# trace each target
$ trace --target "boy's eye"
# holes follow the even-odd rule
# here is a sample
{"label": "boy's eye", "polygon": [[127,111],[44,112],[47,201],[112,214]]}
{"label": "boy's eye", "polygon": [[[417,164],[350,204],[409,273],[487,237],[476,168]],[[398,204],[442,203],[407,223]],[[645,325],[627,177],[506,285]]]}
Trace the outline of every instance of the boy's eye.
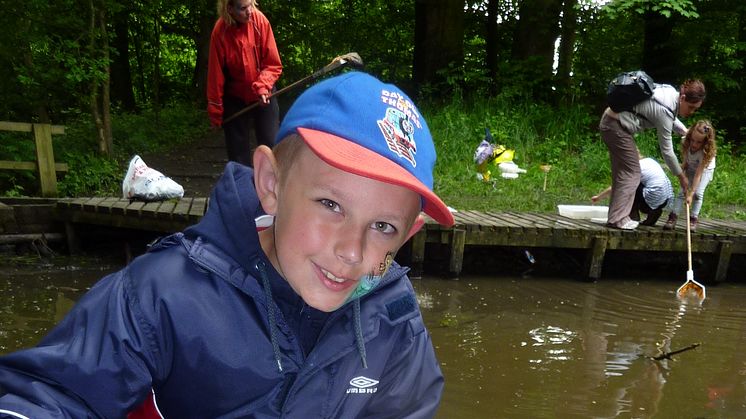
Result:
{"label": "boy's eye", "polygon": [[327,199],[320,199],[319,202],[325,207],[331,210],[336,212],[340,212],[340,208],[338,204],[334,201]]}
{"label": "boy's eye", "polygon": [[388,223],[384,222],[374,222],[372,226],[372,228],[383,233],[388,234],[392,234],[396,232],[396,228],[392,225]]}

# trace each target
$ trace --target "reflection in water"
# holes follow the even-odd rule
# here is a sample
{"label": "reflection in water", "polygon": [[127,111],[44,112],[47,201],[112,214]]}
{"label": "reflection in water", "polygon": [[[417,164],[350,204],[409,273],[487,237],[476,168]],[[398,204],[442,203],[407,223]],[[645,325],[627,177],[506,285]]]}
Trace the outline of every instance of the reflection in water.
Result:
{"label": "reflection in water", "polygon": [[[674,293],[679,284],[667,280],[652,281],[610,280],[588,283],[565,279],[491,278],[463,278],[459,281],[426,278],[413,283],[446,380],[445,395],[437,418],[598,418],[743,417],[746,407],[746,307],[746,285],[730,284],[708,287],[707,299],[702,306],[679,304]],[[32,345],[70,309],[74,302],[103,275],[119,267],[99,261],[62,261],[52,266],[0,267],[0,353]],[[653,361],[652,357],[697,343],[702,342],[698,348],[675,355],[671,360]]]}
{"label": "reflection in water", "polygon": [[61,320],[79,298],[103,275],[117,269],[117,265],[98,258],[82,258],[58,257],[48,261],[41,261],[35,258],[14,258],[8,257],[0,267],[0,354],[34,345],[50,329]]}
{"label": "reflection in water", "polygon": [[[676,298],[675,291],[679,284],[664,280],[646,282],[614,280],[586,283],[563,279],[463,278],[459,281],[426,278],[414,282],[446,379],[446,390],[438,418],[472,417],[477,418],[636,417],[737,417],[746,412],[746,357],[742,349],[746,341],[746,285],[722,284],[708,289],[708,298],[702,306],[682,305]],[[697,349],[674,355],[671,360],[654,361],[652,357],[688,346],[701,341]]]}

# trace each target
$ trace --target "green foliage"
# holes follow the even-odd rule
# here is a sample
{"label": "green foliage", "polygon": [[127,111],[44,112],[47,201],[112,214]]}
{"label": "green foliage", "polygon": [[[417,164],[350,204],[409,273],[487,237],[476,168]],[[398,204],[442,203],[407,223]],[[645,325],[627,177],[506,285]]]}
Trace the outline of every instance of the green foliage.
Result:
{"label": "green foliage", "polygon": [[61,196],[119,196],[121,192],[121,180],[123,176],[121,169],[116,162],[93,154],[87,154],[65,153],[65,160],[69,167],[69,172],[58,182],[58,191]]}
{"label": "green foliage", "polygon": [[617,14],[628,10],[641,15],[650,12],[657,13],[667,18],[669,18],[676,14],[689,18],[695,18],[699,17],[697,9],[692,1],[688,0],[617,0],[609,4],[606,9],[612,16],[616,16]]}
{"label": "green foliage", "polygon": [[[313,1],[258,2],[272,23],[284,66],[278,88],[302,79],[330,62],[335,56],[354,51],[362,56],[368,72],[401,86],[426,103],[441,158],[437,166],[436,187],[462,208],[519,208],[553,210],[556,203],[580,203],[609,183],[608,155],[596,131],[607,81],[622,69],[640,68],[644,50],[654,51],[659,45],[645,45],[645,29],[651,17],[672,25],[667,47],[676,52],[662,71],[674,86],[690,76],[704,80],[709,93],[704,108],[723,138],[716,176],[705,202],[705,214],[728,205],[742,205],[742,154],[746,108],[742,88],[746,83],[746,40],[743,29],[746,4],[743,0],[619,0],[602,3],[590,0],[577,0],[577,30],[573,51],[571,85],[559,87],[542,66],[512,59],[521,2],[514,0],[489,3],[496,7],[495,57],[487,57],[487,2],[468,1],[464,5],[464,60],[439,70],[445,85],[425,85],[420,92],[411,91],[415,29],[424,21],[415,17],[417,2],[405,0],[335,0]],[[31,122],[47,117],[55,124],[66,125],[66,134],[54,140],[56,156],[74,167],[60,181],[65,194],[78,195],[118,187],[111,163],[94,155],[98,147],[90,114],[90,85],[105,78],[108,64],[97,50],[90,48],[91,39],[102,41],[100,28],[90,31],[91,9],[107,12],[110,55],[117,58],[117,29],[124,27],[137,114],[123,114],[114,109],[113,130],[119,168],[133,155],[159,150],[202,134],[207,127],[201,105],[187,103],[185,99],[204,96],[196,83],[198,57],[204,58],[206,40],[215,17],[215,0],[132,2],[65,0],[6,2],[0,18],[0,120]],[[488,126],[498,142],[516,150],[516,162],[530,172],[513,181],[477,182],[471,157]],[[17,194],[37,194],[38,183],[32,171],[0,171],[0,192]],[[32,161],[33,141],[27,136],[18,141],[0,134],[0,159]],[[642,153],[658,157],[657,140],[652,132],[637,137]],[[553,165],[547,176],[547,192],[543,191],[544,173],[536,169],[543,164]],[[285,109],[299,89],[279,99]],[[495,74],[489,74],[486,63],[496,62]],[[91,182],[88,169],[102,174]],[[181,100],[179,105],[162,105]]]}
{"label": "green foliage", "polygon": [[159,110],[157,114],[151,109],[147,109],[138,114],[122,114],[113,120],[113,133],[118,160],[128,160],[133,154],[142,154],[148,152],[164,150],[175,145],[187,143],[201,136],[209,129],[205,113],[197,108],[195,104],[187,102],[177,102]]}
{"label": "green foliage", "polygon": [[[24,162],[31,162],[35,161],[35,148],[33,136],[29,133],[7,132],[0,131],[0,160]],[[33,193],[39,189],[37,178],[33,172],[27,171],[22,171],[0,170],[0,192],[6,196],[22,196],[28,192]]]}

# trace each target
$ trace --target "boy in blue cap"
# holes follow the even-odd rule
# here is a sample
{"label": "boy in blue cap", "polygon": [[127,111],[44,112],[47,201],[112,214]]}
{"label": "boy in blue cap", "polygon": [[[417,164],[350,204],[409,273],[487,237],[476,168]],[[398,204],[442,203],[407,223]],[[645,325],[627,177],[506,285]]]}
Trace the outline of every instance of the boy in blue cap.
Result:
{"label": "boy in blue cap", "polygon": [[260,146],[253,155],[254,170],[231,162],[213,191],[208,211],[198,224],[162,240],[124,269],[101,280],[37,346],[0,358],[0,417],[123,417],[148,399],[164,417],[193,418],[236,417],[340,418],[383,417],[433,417],[440,400],[444,382],[406,270],[392,260],[397,251],[422,225],[421,211],[445,226],[453,225],[453,217],[444,203],[432,191],[432,171],[436,156],[427,124],[413,103],[401,90],[364,73],[352,72],[321,82],[302,93],[283,120],[274,150]]}

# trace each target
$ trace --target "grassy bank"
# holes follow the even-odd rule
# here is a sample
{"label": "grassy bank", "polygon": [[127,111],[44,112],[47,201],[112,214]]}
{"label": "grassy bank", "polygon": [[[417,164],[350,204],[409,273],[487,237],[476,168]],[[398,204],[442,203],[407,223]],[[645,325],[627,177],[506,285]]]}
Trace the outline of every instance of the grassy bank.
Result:
{"label": "grassy bank", "polygon": [[[439,155],[435,176],[435,188],[448,204],[454,208],[497,211],[532,211],[555,212],[557,204],[590,204],[590,197],[610,184],[609,155],[597,131],[598,115],[586,108],[575,107],[559,110],[525,100],[494,98],[466,102],[457,98],[443,106],[423,106]],[[204,113],[191,103],[167,106],[156,115],[151,109],[136,115],[118,115],[114,117],[115,159],[107,159],[97,156],[94,131],[88,117],[71,118],[64,135],[55,138],[55,156],[70,165],[70,171],[60,180],[59,191],[66,196],[118,195],[121,191],[121,180],[131,155],[169,149],[205,136],[207,125]],[[702,213],[702,217],[746,219],[746,178],[738,175],[746,172],[746,163],[741,155],[734,154],[727,143],[718,143],[717,167],[714,180],[707,189]],[[474,151],[485,135],[485,128],[490,128],[495,142],[515,151],[514,162],[528,171],[517,179],[502,179],[496,166],[492,168],[493,178],[489,183],[478,180],[473,158]],[[32,172],[14,171],[0,171],[0,194],[8,196],[38,195],[38,182]],[[33,160],[33,142],[30,135],[22,136],[1,133],[0,138],[0,160]],[[638,137],[638,144],[643,154],[661,160],[654,131]],[[546,190],[543,189],[545,174],[539,166],[552,165],[546,176]],[[672,176],[673,185],[679,185]],[[695,118],[684,122],[689,125]]]}
{"label": "grassy bank", "polygon": [[[559,110],[525,101],[511,101],[499,98],[466,103],[456,100],[444,107],[423,109],[435,139],[439,157],[435,178],[437,191],[451,207],[487,211],[531,211],[556,212],[557,204],[590,204],[590,198],[611,183],[608,152],[597,130],[599,117],[588,109],[577,107]],[[741,156],[733,154],[729,145],[720,142],[714,181],[707,187],[701,217],[746,219],[746,177],[738,175],[746,171],[746,163]],[[497,167],[492,167],[493,179],[489,182],[478,180],[473,155],[478,145],[484,137],[486,127],[490,129],[495,142],[515,151],[514,162],[528,171],[517,179],[501,179]],[[637,143],[643,154],[662,161],[653,130],[637,137]],[[544,190],[544,172],[540,169],[540,165],[551,165]],[[684,123],[688,125],[706,115],[697,115]],[[669,173],[675,189],[679,182]]]}

